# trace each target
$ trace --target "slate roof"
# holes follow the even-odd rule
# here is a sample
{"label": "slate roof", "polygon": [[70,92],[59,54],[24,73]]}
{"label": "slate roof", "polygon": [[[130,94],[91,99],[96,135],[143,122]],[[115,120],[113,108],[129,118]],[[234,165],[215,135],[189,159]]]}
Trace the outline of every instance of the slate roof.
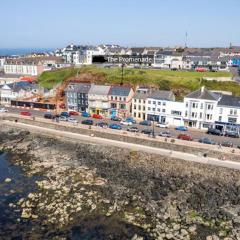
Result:
{"label": "slate roof", "polygon": [[174,101],[175,99],[175,97],[172,91],[156,90],[152,92],[151,92],[149,96],[149,98],[157,99],[159,100],[163,100]]}
{"label": "slate roof", "polygon": [[100,85],[92,85],[90,89],[88,94],[97,95],[108,95],[108,94],[110,90],[110,86]]}
{"label": "slate roof", "polygon": [[78,93],[83,93],[87,94],[89,91],[91,87],[91,84],[77,83],[72,83],[74,84],[69,84],[66,90],[67,91],[69,91],[70,93],[70,91]]}
{"label": "slate roof", "polygon": [[214,93],[208,90],[204,87],[187,95],[186,98],[201,99],[210,100],[217,101],[219,98],[219,94]]}
{"label": "slate roof", "polygon": [[237,97],[229,95],[222,95],[222,96],[219,102],[218,101],[218,106],[223,106],[236,107],[240,108],[240,97]]}
{"label": "slate roof", "polygon": [[[138,89],[137,90],[134,95],[133,98],[138,99],[143,99],[143,100],[147,99],[150,95],[151,93],[149,88],[140,88]],[[144,89],[144,91],[142,90]]]}
{"label": "slate roof", "polygon": [[131,87],[129,86],[112,86],[109,92],[109,95],[120,96],[127,96],[125,97],[129,96],[130,90],[131,92]]}

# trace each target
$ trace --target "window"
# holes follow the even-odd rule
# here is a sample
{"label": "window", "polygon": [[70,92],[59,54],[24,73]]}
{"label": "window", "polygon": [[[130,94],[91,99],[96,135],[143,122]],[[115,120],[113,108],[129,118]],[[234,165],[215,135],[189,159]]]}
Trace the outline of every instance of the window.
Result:
{"label": "window", "polygon": [[212,104],[208,104],[207,107],[208,110],[212,110],[213,109],[213,105]]}
{"label": "window", "polygon": [[203,109],[203,103],[201,103],[200,108]]}
{"label": "window", "polygon": [[219,116],[219,120],[221,123],[222,119],[222,116]]}
{"label": "window", "polygon": [[152,111],[155,111],[157,109],[153,108],[152,107]]}
{"label": "window", "polygon": [[229,117],[228,120],[229,123],[236,123],[237,122],[237,118],[233,118]]}
{"label": "window", "polygon": [[159,100],[158,105],[161,105],[161,102]]}
{"label": "window", "polygon": [[148,110],[151,111],[151,108],[149,107],[148,106]]}
{"label": "window", "polygon": [[233,115],[233,109],[230,109],[230,115]]}
{"label": "window", "polygon": [[143,106],[143,111],[145,111],[145,106]]}
{"label": "window", "polygon": [[135,98],[134,100],[135,104],[137,101]]}
{"label": "window", "polygon": [[161,103],[164,105],[162,106],[166,106],[166,102]]}
{"label": "window", "polygon": [[162,113],[163,111],[165,114],[166,110],[167,109],[162,109]]}
{"label": "window", "polygon": [[134,112],[134,117],[136,117],[136,112]]}
{"label": "window", "polygon": [[120,109],[126,109],[126,104],[120,104]]}
{"label": "window", "polygon": [[156,101],[153,101],[153,104],[156,105]]}
{"label": "window", "polygon": [[157,111],[160,112],[161,110],[162,109],[158,108]]}
{"label": "window", "polygon": [[151,104],[151,101],[149,99],[148,104]]}
{"label": "window", "polygon": [[135,106],[134,104],[134,110],[138,109],[137,108],[136,104]]}
{"label": "window", "polygon": [[111,96],[111,100],[113,100],[113,96]]}
{"label": "window", "polygon": [[111,103],[111,108],[117,108],[117,107],[116,103]]}
{"label": "window", "polygon": [[194,108],[198,108],[198,103],[192,103],[192,107]]}
{"label": "window", "polygon": [[141,110],[141,105],[139,105],[138,108],[138,110]]}
{"label": "window", "polygon": [[201,111],[200,113],[200,118],[201,120],[203,115]]}
{"label": "window", "polygon": [[117,100],[117,97],[115,97],[115,100]]}
{"label": "window", "polygon": [[235,109],[234,111],[234,115],[237,115],[237,110]]}
{"label": "window", "polygon": [[186,102],[186,107],[188,107],[188,102]]}
{"label": "window", "polygon": [[208,114],[206,115],[207,119],[208,120],[212,120],[212,114]]}
{"label": "window", "polygon": [[182,113],[179,111],[172,110],[171,113],[173,115],[181,116]]}
{"label": "window", "polygon": [[125,98],[124,96],[123,101],[126,101],[126,97]]}
{"label": "window", "polygon": [[192,112],[191,116],[193,117],[191,118],[197,118],[197,113],[196,112]]}
{"label": "window", "polygon": [[223,108],[220,108],[219,110],[219,114],[222,114],[223,112]]}
{"label": "window", "polygon": [[122,101],[122,97],[119,97],[119,100]]}
{"label": "window", "polygon": [[141,103],[141,99],[139,99],[139,103]]}
{"label": "window", "polygon": [[138,118],[141,118],[141,114],[139,112],[138,114]]}

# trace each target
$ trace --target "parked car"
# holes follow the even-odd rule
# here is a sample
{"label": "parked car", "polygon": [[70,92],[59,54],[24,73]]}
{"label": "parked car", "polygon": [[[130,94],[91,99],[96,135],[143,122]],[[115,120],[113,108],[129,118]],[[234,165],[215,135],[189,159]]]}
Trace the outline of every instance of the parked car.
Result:
{"label": "parked car", "polygon": [[122,125],[130,126],[134,124],[132,122],[122,121],[119,123]]}
{"label": "parked car", "polygon": [[200,144],[201,143],[215,145],[216,143],[216,142],[208,138],[204,137],[200,139],[199,140]]}
{"label": "parked car", "polygon": [[68,117],[68,122],[76,124],[78,123],[78,120],[74,118],[70,117],[69,119]]}
{"label": "parked car", "polygon": [[153,135],[153,131],[150,129],[143,129],[141,132],[141,133],[149,135]]}
{"label": "parked car", "polygon": [[193,139],[190,135],[184,134],[179,134],[177,138],[183,140],[189,141],[193,141]]}
{"label": "parked car", "polygon": [[122,119],[120,117],[114,116],[112,117],[111,118],[112,121],[116,121],[120,122]]}
{"label": "parked car", "polygon": [[127,122],[133,122],[131,123],[136,124],[136,120],[131,117],[129,117],[124,120]]}
{"label": "parked car", "polygon": [[21,113],[20,111],[20,115],[27,116],[31,116],[32,114],[30,112],[26,111],[22,111]]}
{"label": "parked car", "polygon": [[98,114],[94,114],[93,113],[92,118],[98,119],[102,119],[104,118],[100,115]]}
{"label": "parked car", "polygon": [[74,111],[69,111],[69,115],[72,116],[78,116],[80,114],[78,112]]}
{"label": "parked car", "polygon": [[9,111],[8,110],[4,108],[0,108],[0,113],[4,113]]}
{"label": "parked car", "polygon": [[93,120],[87,119],[88,120],[84,120],[80,123],[82,124],[87,125],[93,125]]}
{"label": "parked car", "polygon": [[99,122],[95,124],[97,125],[96,126],[104,128],[108,127],[108,123],[104,122]]}
{"label": "parked car", "polygon": [[235,138],[239,138],[239,133],[238,133],[234,131],[226,131],[225,134],[225,136]]}
{"label": "parked car", "polygon": [[86,112],[82,112],[81,116],[83,117],[87,117],[88,118],[92,116],[90,114]]}
{"label": "parked car", "polygon": [[227,147],[233,147],[233,143],[229,141],[223,141],[221,144],[222,146]]}
{"label": "parked car", "polygon": [[146,120],[142,121],[138,124],[145,126],[151,126],[151,122]]}
{"label": "parked car", "polygon": [[158,123],[157,122],[156,127],[163,128],[169,128],[169,124],[165,123]]}
{"label": "parked car", "polygon": [[59,121],[68,121],[68,117],[64,116],[60,116],[59,119]]}
{"label": "parked car", "polygon": [[222,136],[223,134],[220,130],[213,128],[208,128],[207,134],[215,135]]}
{"label": "parked car", "polygon": [[111,129],[121,130],[122,129],[121,125],[117,124],[110,124],[109,127]]}
{"label": "parked car", "polygon": [[67,106],[63,103],[58,106],[62,109],[65,109],[66,107]]}
{"label": "parked car", "polygon": [[45,113],[44,116],[44,118],[49,119],[55,119],[55,116],[50,113]]}
{"label": "parked car", "polygon": [[132,132],[136,132],[134,133],[139,132],[139,129],[137,127],[133,126],[128,128],[127,127],[127,131]]}
{"label": "parked car", "polygon": [[188,131],[188,128],[185,126],[178,126],[174,129],[176,130],[181,131]]}
{"label": "parked car", "polygon": [[159,136],[164,137],[170,138],[171,137],[171,133],[168,131],[163,131],[159,133]]}
{"label": "parked car", "polygon": [[66,117],[66,118],[70,117],[69,113],[67,112],[61,112],[60,115],[60,117]]}

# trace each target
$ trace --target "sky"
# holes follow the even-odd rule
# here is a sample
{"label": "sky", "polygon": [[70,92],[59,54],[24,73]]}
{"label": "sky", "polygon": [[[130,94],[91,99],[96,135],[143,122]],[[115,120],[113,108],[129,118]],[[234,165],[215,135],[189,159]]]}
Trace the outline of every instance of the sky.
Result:
{"label": "sky", "polygon": [[185,36],[187,31],[188,39],[187,43],[189,47],[204,47],[229,46],[230,42],[234,45],[240,45],[240,0],[128,0],[41,0],[37,1],[33,0],[7,0],[1,1],[0,8],[1,29],[0,32],[0,48],[56,48],[63,47],[70,43],[79,44],[88,44],[95,45],[104,43],[107,44],[118,44],[124,46],[184,46],[186,37]]}

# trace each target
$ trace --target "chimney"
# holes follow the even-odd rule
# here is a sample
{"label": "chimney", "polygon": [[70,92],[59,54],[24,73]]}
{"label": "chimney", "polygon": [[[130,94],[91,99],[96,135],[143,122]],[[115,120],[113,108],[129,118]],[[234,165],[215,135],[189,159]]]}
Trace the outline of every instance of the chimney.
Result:
{"label": "chimney", "polygon": [[202,86],[201,89],[201,93],[203,93],[205,89],[205,86]]}

